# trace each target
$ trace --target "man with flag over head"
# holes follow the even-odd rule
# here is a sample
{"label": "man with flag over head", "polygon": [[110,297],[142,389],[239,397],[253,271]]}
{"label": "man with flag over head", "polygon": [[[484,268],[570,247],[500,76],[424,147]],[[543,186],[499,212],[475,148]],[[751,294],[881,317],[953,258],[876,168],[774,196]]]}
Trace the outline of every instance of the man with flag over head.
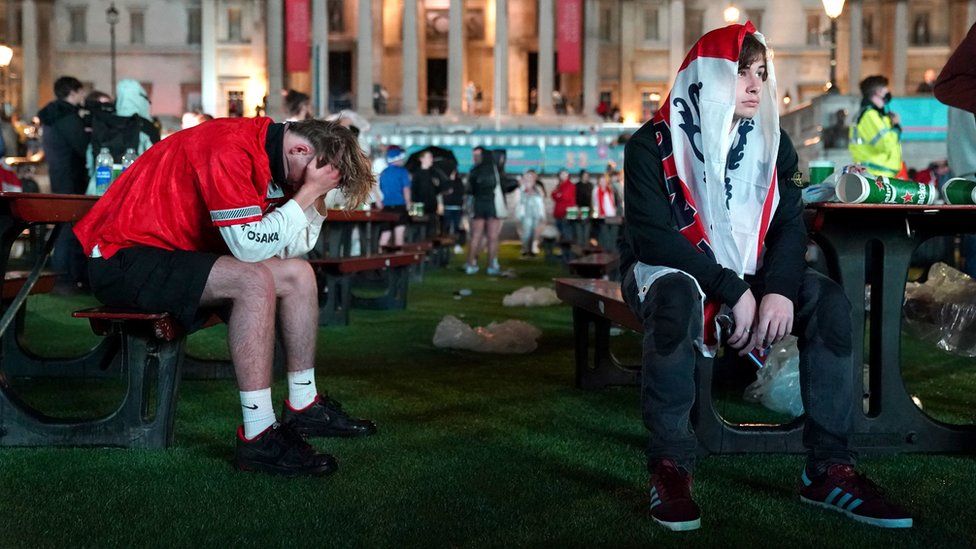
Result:
{"label": "man with flag over head", "polygon": [[[774,69],[763,38],[749,22],[706,33],[689,52],[660,111],[629,139],[625,152],[627,218],[620,242],[624,298],[644,324],[641,382],[642,417],[650,436],[646,451],[650,480],[650,512],[654,520],[673,531],[700,528],[700,511],[692,497],[692,479],[697,443],[689,419],[696,396],[695,366],[698,353],[712,357],[723,342],[742,355],[762,352],[791,333],[799,337],[801,390],[806,417],[803,438],[809,456],[801,475],[800,498],[804,502],[841,512],[854,519],[881,527],[910,527],[913,519],[903,509],[886,501],[873,483],[855,470],[855,456],[849,447],[852,393],[850,305],[838,284],[805,266],[806,231],[803,224],[796,150],[779,127]],[[724,342],[718,319],[730,319]]]}

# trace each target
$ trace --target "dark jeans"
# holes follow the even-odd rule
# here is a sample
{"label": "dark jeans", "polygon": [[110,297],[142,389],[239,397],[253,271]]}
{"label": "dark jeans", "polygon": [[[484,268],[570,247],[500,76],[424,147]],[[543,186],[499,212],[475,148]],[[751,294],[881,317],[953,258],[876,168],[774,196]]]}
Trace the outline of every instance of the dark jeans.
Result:
{"label": "dark jeans", "polygon": [[464,245],[464,234],[460,232],[460,226],[462,211],[459,207],[457,209],[445,207],[442,219],[442,233],[449,235],[454,235],[458,237],[457,243],[460,245]]}
{"label": "dark jeans", "polygon": [[[649,466],[656,460],[667,458],[691,471],[694,466],[697,443],[689,418],[696,396],[694,369],[699,353],[692,343],[702,328],[698,292],[693,280],[685,274],[669,274],[656,280],[641,303],[634,273],[632,267],[624,274],[623,298],[643,322],[643,336],[641,401],[643,421],[650,434],[646,453]],[[799,297],[795,306],[793,332],[798,338],[801,395],[806,415],[803,437],[810,463],[831,462],[854,463],[854,454],[848,449],[847,434],[850,430],[852,393],[850,305],[840,286],[820,273],[808,268],[804,273]],[[753,281],[751,285],[759,303],[763,294],[761,284]]]}

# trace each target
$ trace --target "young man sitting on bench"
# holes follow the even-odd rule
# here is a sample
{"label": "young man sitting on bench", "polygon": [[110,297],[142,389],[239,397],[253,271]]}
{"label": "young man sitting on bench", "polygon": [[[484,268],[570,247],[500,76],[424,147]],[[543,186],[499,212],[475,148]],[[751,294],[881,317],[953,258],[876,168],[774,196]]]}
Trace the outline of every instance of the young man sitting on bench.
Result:
{"label": "young man sitting on bench", "polygon": [[697,442],[688,418],[696,396],[695,368],[698,353],[713,357],[720,343],[714,318],[723,307],[735,322],[727,343],[741,355],[763,350],[793,332],[799,337],[801,390],[806,419],[802,441],[809,450],[799,495],[804,502],[844,513],[854,519],[881,527],[909,527],[913,521],[906,511],[886,501],[874,484],[854,469],[855,457],[848,444],[852,402],[852,346],[850,306],[838,284],[805,266],[806,234],[802,219],[796,151],[779,126],[773,66],[760,34],[749,24],[731,26],[705,34],[689,53],[661,110],[626,143],[625,166],[627,216],[621,242],[622,296],[643,324],[641,392],[643,420],[650,434],[646,453],[650,479],[650,513],[654,520],[673,530],[693,530],[700,526],[700,512],[690,493]]}
{"label": "young man sitting on bench", "polygon": [[[107,305],[172,314],[188,332],[198,329],[215,309],[229,310],[228,341],[240,391],[244,425],[238,429],[235,467],[286,475],[332,473],[338,465],[332,456],[316,452],[302,436],[357,436],[375,433],[372,421],[350,418],[337,401],[316,392],[314,369],[318,313],[317,284],[310,265],[299,257],[314,246],[325,217],[324,195],[338,186],[353,203],[363,203],[374,182],[369,163],[351,132],[338,124],[315,120],[276,125],[270,118],[217,119],[177,133],[150,148],[126,170],[74,229],[88,257],[93,295]],[[285,346],[289,396],[278,424],[272,405],[270,388],[277,318]]]}

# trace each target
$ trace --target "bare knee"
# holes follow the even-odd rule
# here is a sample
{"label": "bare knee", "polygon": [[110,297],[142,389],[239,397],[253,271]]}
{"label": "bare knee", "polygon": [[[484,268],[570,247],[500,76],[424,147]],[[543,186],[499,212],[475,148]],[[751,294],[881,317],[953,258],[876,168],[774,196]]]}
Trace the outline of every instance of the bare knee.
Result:
{"label": "bare knee", "polygon": [[275,271],[276,278],[275,279],[276,292],[278,296],[290,295],[296,293],[314,293],[316,290],[316,281],[313,269],[307,261],[298,259],[283,260],[280,264],[280,268]]}
{"label": "bare knee", "polygon": [[235,301],[245,300],[273,304],[276,298],[275,282],[272,272],[268,267],[260,263],[249,263],[241,262],[237,270],[237,280],[239,291],[230,297]]}

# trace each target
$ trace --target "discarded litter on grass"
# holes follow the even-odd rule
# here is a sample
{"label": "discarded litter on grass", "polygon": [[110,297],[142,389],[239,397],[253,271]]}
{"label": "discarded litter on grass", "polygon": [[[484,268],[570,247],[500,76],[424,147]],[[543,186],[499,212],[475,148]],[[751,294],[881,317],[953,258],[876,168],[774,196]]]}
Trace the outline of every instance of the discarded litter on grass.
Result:
{"label": "discarded litter on grass", "polygon": [[925,283],[907,283],[903,311],[908,331],[923,340],[934,343],[939,349],[961,356],[976,357],[976,281],[965,274],[941,262],[933,264],[930,269]]}
{"label": "discarded litter on grass", "polygon": [[519,289],[503,298],[503,305],[507,307],[526,306],[526,307],[547,306],[558,304],[560,301],[553,289],[545,287],[535,288],[531,286],[527,286]]}
{"label": "discarded litter on grass", "polygon": [[542,334],[541,330],[530,324],[517,320],[510,320],[500,323],[494,322],[485,327],[472,328],[453,315],[446,315],[436,328],[433,340],[434,347],[470,350],[478,352],[507,354],[528,353],[537,349],[537,340]]}

